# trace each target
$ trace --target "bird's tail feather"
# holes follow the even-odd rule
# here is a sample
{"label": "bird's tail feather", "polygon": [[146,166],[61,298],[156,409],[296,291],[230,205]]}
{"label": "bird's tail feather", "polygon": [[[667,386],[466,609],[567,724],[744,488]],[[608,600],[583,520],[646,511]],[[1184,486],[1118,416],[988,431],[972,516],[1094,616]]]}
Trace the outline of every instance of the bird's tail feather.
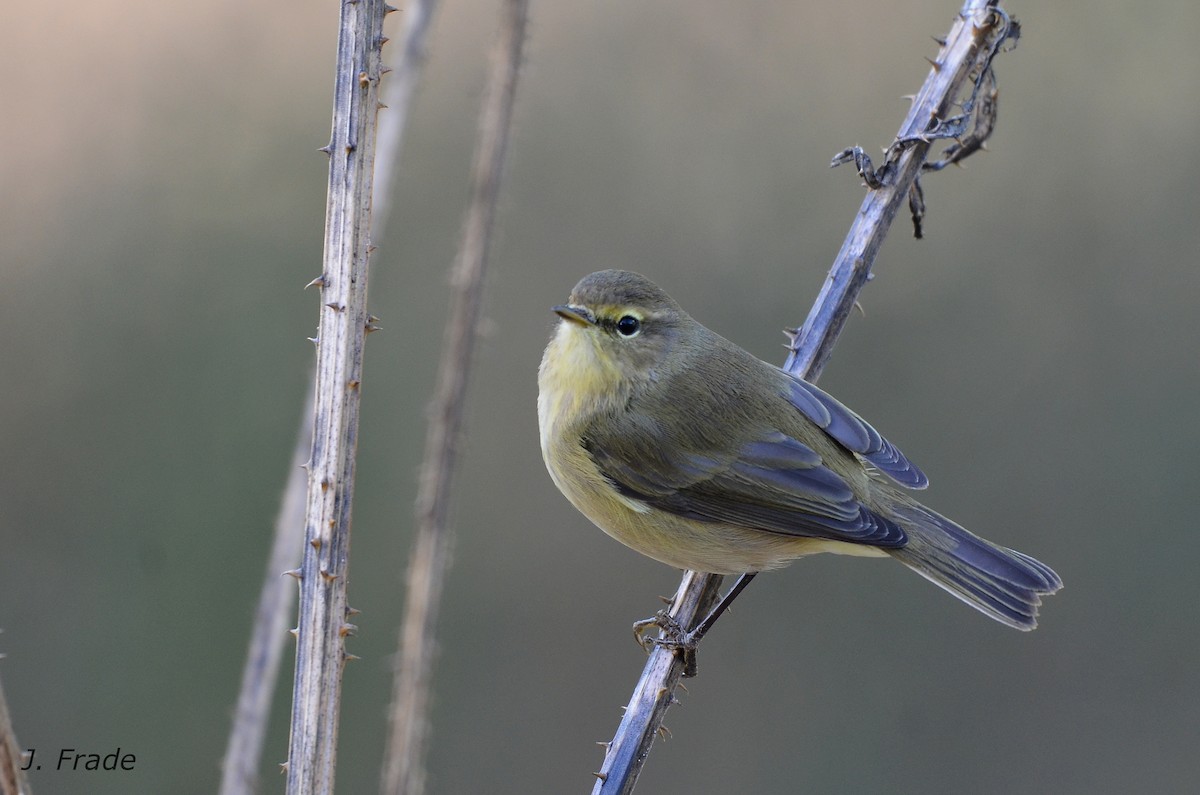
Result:
{"label": "bird's tail feather", "polygon": [[885,550],[905,565],[982,612],[1007,625],[1025,631],[1035,628],[1042,595],[1053,594],[1062,587],[1062,581],[1052,569],[1030,556],[992,543],[973,534],[946,518],[916,503],[907,500],[892,505],[891,516],[908,534],[907,546]]}

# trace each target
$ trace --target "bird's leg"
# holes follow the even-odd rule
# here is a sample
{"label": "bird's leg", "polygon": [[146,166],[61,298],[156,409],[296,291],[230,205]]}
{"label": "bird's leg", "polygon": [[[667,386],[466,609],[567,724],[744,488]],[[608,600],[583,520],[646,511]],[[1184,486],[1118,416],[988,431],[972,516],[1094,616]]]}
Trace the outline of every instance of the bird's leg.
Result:
{"label": "bird's leg", "polygon": [[[669,614],[668,608],[660,609],[654,616],[634,622],[632,629],[636,642],[649,652],[654,645],[669,645],[671,641],[680,639],[685,633],[675,618]],[[661,630],[664,637],[654,638],[649,635],[656,630]]]}
{"label": "bird's leg", "polygon": [[[669,633],[682,634],[682,629],[674,619],[670,616],[669,611],[674,605],[674,597],[658,596],[659,600],[667,606],[651,617],[637,621],[632,626],[635,641],[648,652],[654,644],[648,634],[655,630],[665,630]],[[674,629],[667,629],[667,625],[673,625]]]}
{"label": "bird's leg", "polygon": [[[634,634],[639,644],[648,649],[651,644],[682,652],[684,663],[683,677],[692,677],[696,675],[697,668],[695,652],[699,643],[733,601],[750,582],[758,572],[747,572],[742,574],[734,584],[698,625],[690,631],[685,631],[676,619],[666,610],[661,610],[653,617],[636,622],[633,627]],[[647,633],[655,628],[661,629],[660,637],[647,637]]]}

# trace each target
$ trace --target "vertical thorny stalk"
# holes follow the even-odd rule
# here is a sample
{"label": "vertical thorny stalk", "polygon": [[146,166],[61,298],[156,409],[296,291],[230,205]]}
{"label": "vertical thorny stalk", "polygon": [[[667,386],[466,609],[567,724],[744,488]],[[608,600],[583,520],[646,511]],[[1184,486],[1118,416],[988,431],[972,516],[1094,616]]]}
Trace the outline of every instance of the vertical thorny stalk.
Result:
{"label": "vertical thorny stalk", "polygon": [[[281,503],[276,524],[275,537],[258,606],[238,702],[223,764],[221,795],[248,795],[258,791],[257,776],[269,713],[270,700],[278,673],[285,635],[282,630],[293,609],[295,591],[290,581],[281,579],[280,573],[299,565],[306,496],[307,476],[301,466],[310,456],[313,407],[311,392],[297,440],[297,451]],[[399,59],[385,86],[384,104],[390,111],[379,118],[372,225],[372,238],[379,239],[388,214],[387,205],[401,147],[407,113],[424,60],[425,42],[436,0],[415,0],[404,8],[404,28]]]}
{"label": "vertical thorny stalk", "polygon": [[[989,78],[990,61],[1011,31],[1009,18],[998,7],[998,0],[967,0],[947,37],[888,154],[886,164],[867,179],[872,189],[864,200],[825,283],[804,325],[794,333],[786,370],[814,382],[827,361],[862,287],[866,284],[874,259],[899,208],[910,200],[917,216],[914,185],[934,139],[942,138],[969,78],[978,84]],[[654,647],[597,776],[592,795],[615,795],[632,791],[669,706],[675,701],[674,693],[683,672],[684,657],[662,647]],[[694,627],[716,599],[723,577],[686,571],[670,612],[683,627]]]}
{"label": "vertical thorny stalk", "polygon": [[[268,721],[271,698],[278,673],[285,637],[283,629],[293,610],[295,590],[291,582],[280,578],[282,573],[297,566],[301,558],[307,476],[301,467],[311,453],[312,396],[310,392],[297,438],[297,450],[278,513],[275,536],[258,605],[238,701],[224,759],[220,795],[249,795],[258,791],[257,775]],[[387,208],[409,107],[424,59],[425,43],[436,0],[415,0],[404,8],[404,26],[399,59],[384,88],[384,104],[390,111],[379,117],[372,227],[373,239],[380,239],[388,215]]]}
{"label": "vertical thorny stalk", "polygon": [[478,332],[484,275],[525,37],[528,0],[506,0],[482,110],[472,173],[471,195],[456,265],[452,275],[452,305],[448,318],[435,395],[432,404],[416,507],[416,531],[409,564],[405,613],[395,667],[389,735],[380,792],[416,795],[424,790],[423,758],[426,740],[435,643],[434,635],[450,542],[447,513],[473,348]]}
{"label": "vertical thorny stalk", "polygon": [[28,795],[32,792],[27,781],[23,767],[25,763],[10,720],[7,704],[2,687],[0,687],[0,795]]}
{"label": "vertical thorny stalk", "polygon": [[322,273],[315,282],[321,293],[317,344],[315,405],[305,518],[304,556],[299,571],[300,599],[290,741],[287,766],[288,795],[333,792],[342,672],[346,659],[345,638],[354,632],[346,599],[351,516],[364,340],[370,322],[366,307],[374,154],[384,15],[391,9],[381,0],[344,0],[341,5],[331,140],[327,148],[330,164]]}

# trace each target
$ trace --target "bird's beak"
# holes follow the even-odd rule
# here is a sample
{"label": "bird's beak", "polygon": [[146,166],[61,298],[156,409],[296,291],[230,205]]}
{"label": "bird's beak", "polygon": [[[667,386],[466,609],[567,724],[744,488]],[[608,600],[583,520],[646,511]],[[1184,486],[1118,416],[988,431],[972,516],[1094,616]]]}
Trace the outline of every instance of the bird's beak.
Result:
{"label": "bird's beak", "polygon": [[595,325],[596,321],[592,313],[584,307],[572,305],[559,305],[552,307],[552,311],[559,315],[564,320],[584,326],[588,326]]}

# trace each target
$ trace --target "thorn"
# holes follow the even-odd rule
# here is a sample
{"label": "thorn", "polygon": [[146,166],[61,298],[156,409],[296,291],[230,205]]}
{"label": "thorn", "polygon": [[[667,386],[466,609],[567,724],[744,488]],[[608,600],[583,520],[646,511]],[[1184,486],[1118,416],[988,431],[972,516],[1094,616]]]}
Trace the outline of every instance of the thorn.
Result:
{"label": "thorn", "polygon": [[368,244],[367,249],[367,253],[369,254],[373,254],[376,250],[377,248],[378,247],[372,244]]}
{"label": "thorn", "polygon": [[940,71],[943,65],[939,62],[929,58],[925,57],[926,61],[931,64],[935,71]]}
{"label": "thorn", "polygon": [[281,576],[290,576],[299,581],[302,581],[302,573],[300,567],[295,569],[284,571]]}
{"label": "thorn", "polygon": [[368,322],[364,328],[366,334],[369,334],[378,331],[382,330],[382,328],[376,324]]}
{"label": "thorn", "polygon": [[298,466],[305,471],[310,471],[312,465],[311,458]]}
{"label": "thorn", "polygon": [[361,383],[359,380],[352,380],[348,382],[348,388],[352,390],[359,390]]}
{"label": "thorn", "polygon": [[660,687],[656,692],[656,700],[661,698],[666,695],[669,695],[669,690],[665,687]]}
{"label": "thorn", "polygon": [[303,289],[307,289],[314,286],[324,288],[327,284],[324,273],[305,285]]}
{"label": "thorn", "polygon": [[656,730],[656,732],[660,738],[664,740],[668,740],[672,738],[672,732],[664,725],[660,725]]}
{"label": "thorn", "polygon": [[594,772],[591,774],[602,782],[606,782],[608,777],[607,773],[598,772]]}
{"label": "thorn", "polygon": [[380,318],[372,314],[368,314],[367,319],[367,323],[375,323],[379,322]]}
{"label": "thorn", "polygon": [[623,705],[620,707],[621,715],[624,716],[627,710],[627,705]]}
{"label": "thorn", "polygon": [[338,575],[332,574],[327,570],[323,568],[319,571],[322,577],[326,583],[330,583],[335,581],[338,579]]}
{"label": "thorn", "polygon": [[917,95],[913,94],[906,95],[901,95],[900,99],[905,100],[911,101],[915,101]]}
{"label": "thorn", "polygon": [[389,5],[385,3],[383,9],[385,15],[392,13],[398,10],[397,7]]}
{"label": "thorn", "polygon": [[391,40],[390,37],[385,36],[381,36],[379,42],[379,46],[381,47],[387,44]]}
{"label": "thorn", "polygon": [[380,72],[381,76],[392,72],[393,68],[385,65],[380,67]]}
{"label": "thorn", "polygon": [[289,766],[287,761],[279,764],[280,770],[281,775],[285,774],[288,770]]}
{"label": "thorn", "polygon": [[944,38],[935,35],[931,37],[938,45],[942,47],[946,46],[947,40]]}
{"label": "thorn", "polygon": [[339,636],[344,637],[356,635],[358,629],[357,625],[345,622],[339,630]]}
{"label": "thorn", "polygon": [[320,538],[315,538],[310,541],[310,545],[316,550],[320,550],[322,546],[322,542]]}
{"label": "thorn", "polygon": [[329,157],[332,153],[332,143],[330,143],[318,148],[317,152],[318,151],[323,153]]}
{"label": "thorn", "polygon": [[854,308],[858,310],[862,317],[866,316],[865,310],[859,301],[856,300],[854,303]]}
{"label": "thorn", "polygon": [[361,614],[361,611],[355,608],[347,606],[346,613],[347,617],[357,616]]}
{"label": "thorn", "polygon": [[343,662],[349,662],[361,660],[360,656],[353,654],[343,654]]}
{"label": "thorn", "polygon": [[330,302],[323,305],[335,311],[343,311],[345,307],[341,305],[336,302]]}
{"label": "thorn", "polygon": [[377,101],[376,106],[378,111],[379,110],[387,109],[389,107],[385,103]]}
{"label": "thorn", "polygon": [[606,753],[611,746],[611,741],[597,741],[596,744],[606,749]]}
{"label": "thorn", "polygon": [[686,693],[690,693],[690,692],[684,683],[682,681],[677,684],[677,687],[681,689]]}
{"label": "thorn", "polygon": [[308,341],[315,345],[319,345],[319,338],[317,337],[307,337]]}
{"label": "thorn", "polygon": [[673,598],[668,596],[658,595],[657,598],[663,603],[669,606],[672,604]]}
{"label": "thorn", "polygon": [[288,634],[292,635],[297,640],[299,636],[298,627],[296,628],[292,628],[288,630]]}

